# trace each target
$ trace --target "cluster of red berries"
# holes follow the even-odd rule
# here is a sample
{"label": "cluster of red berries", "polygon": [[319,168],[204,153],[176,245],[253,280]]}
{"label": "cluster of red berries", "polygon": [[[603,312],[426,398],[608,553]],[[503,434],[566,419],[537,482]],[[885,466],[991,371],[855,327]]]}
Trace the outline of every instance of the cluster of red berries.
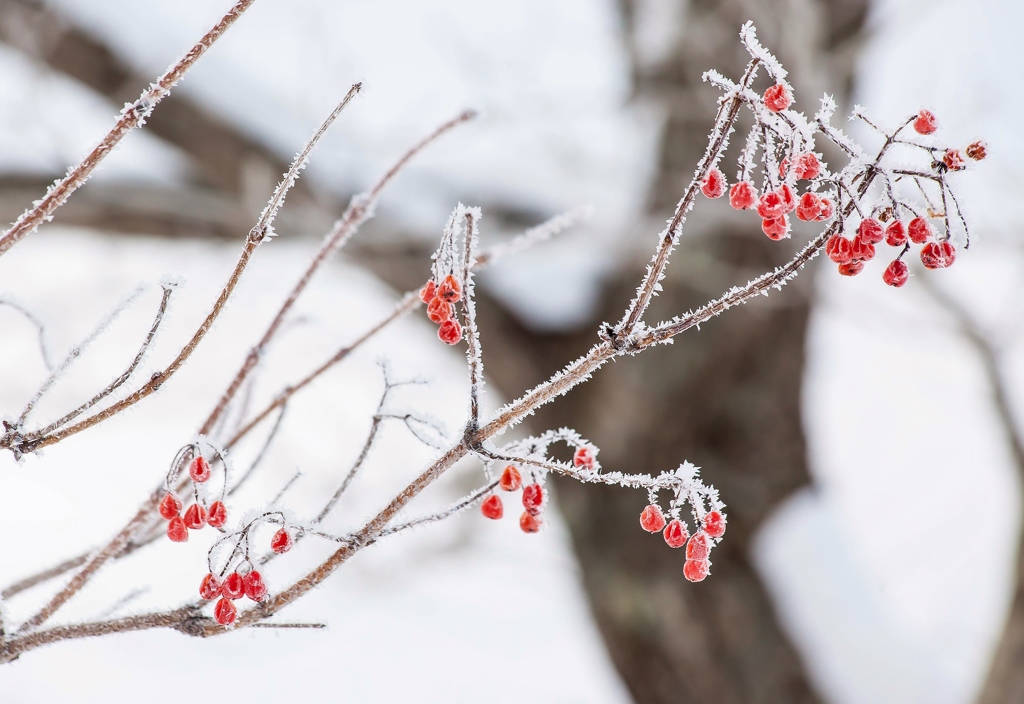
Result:
{"label": "cluster of red berries", "polygon": [[[169,539],[175,542],[186,542],[189,536],[188,530],[200,530],[206,525],[216,528],[222,527],[227,522],[227,513],[225,505],[222,500],[216,500],[207,507],[200,503],[197,492],[195,502],[186,509],[183,516],[181,512],[183,505],[180,499],[169,488],[159,505],[159,514],[169,522],[166,530]],[[212,474],[210,465],[201,455],[197,455],[191,462],[189,470],[191,479],[197,484],[206,482]]]}
{"label": "cluster of red berries", "polygon": [[461,299],[461,286],[456,278],[452,275],[447,275],[439,285],[433,280],[428,281],[419,293],[420,299],[427,304],[427,317],[434,323],[439,325],[438,336],[445,344],[456,345],[462,338],[462,328],[455,318],[455,309],[454,304]]}
{"label": "cluster of red berries", "polygon": [[713,545],[712,540],[720,538],[724,535],[726,527],[726,519],[719,511],[713,510],[704,515],[702,528],[690,536],[684,523],[677,518],[667,521],[659,506],[650,503],[640,514],[640,523],[642,528],[651,533],[662,532],[665,541],[671,548],[678,548],[686,545],[686,557],[683,570],[685,578],[692,582],[700,582],[708,576],[710,569],[709,553]]}
{"label": "cluster of red berries", "polygon": [[[931,224],[924,217],[915,217],[905,224],[897,218],[891,220],[885,225],[878,219],[871,217],[861,221],[856,236],[851,240],[841,235],[833,235],[825,244],[826,255],[839,266],[840,275],[853,276],[863,271],[864,263],[875,257],[875,245],[884,240],[887,245],[895,247],[906,247],[908,242],[923,244],[920,254],[921,261],[927,269],[946,268],[954,263],[957,254],[953,245],[949,240],[937,241]],[[902,287],[908,279],[908,267],[902,260],[903,253],[888,265],[883,274],[883,281],[890,286]]]}
{"label": "cluster of red berries", "polygon": [[262,576],[258,571],[252,569],[243,576],[237,570],[229,574],[222,581],[212,573],[207,574],[200,583],[199,594],[204,600],[212,600],[221,596],[214,609],[214,616],[218,623],[227,626],[233,623],[237,617],[237,610],[233,602],[244,596],[257,603],[265,600],[268,595],[268,589],[263,581]]}

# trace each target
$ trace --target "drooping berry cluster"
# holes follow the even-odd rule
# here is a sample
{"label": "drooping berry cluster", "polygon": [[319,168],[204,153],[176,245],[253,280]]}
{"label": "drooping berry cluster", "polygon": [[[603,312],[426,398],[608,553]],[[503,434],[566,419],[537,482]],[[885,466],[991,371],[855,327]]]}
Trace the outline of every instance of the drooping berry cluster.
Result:
{"label": "drooping berry cluster", "polygon": [[204,577],[200,585],[199,592],[201,597],[206,600],[212,600],[220,597],[214,608],[214,618],[222,625],[229,626],[237,619],[237,610],[233,602],[244,596],[257,603],[265,601],[269,593],[260,572],[254,569],[250,563],[243,568],[244,574],[236,569],[221,579],[211,572]]}
{"label": "drooping berry cluster", "polygon": [[702,528],[691,536],[685,523],[677,517],[673,517],[668,522],[661,508],[655,503],[650,503],[640,514],[640,526],[646,531],[652,533],[661,532],[666,543],[674,549],[686,545],[686,557],[683,570],[685,578],[692,582],[700,582],[710,574],[710,551],[715,541],[724,535],[726,526],[725,516],[719,510],[713,510],[705,514],[699,524]]}
{"label": "drooping berry cluster", "polygon": [[[199,490],[201,486],[205,486],[212,476],[213,470],[209,462],[200,452],[198,445],[188,445],[179,452],[165,481],[166,492],[159,505],[159,514],[168,521],[166,532],[169,539],[174,542],[187,542],[190,530],[200,530],[206,525],[219,529],[223,527],[227,520],[227,511],[223,500],[227,481],[221,483],[220,497],[207,504],[207,492]],[[193,503],[182,513],[183,503],[173,491],[172,485],[176,480],[179,466],[191,455],[189,473]],[[219,464],[223,467],[224,461],[218,452]]]}
{"label": "drooping berry cluster", "polygon": [[[546,496],[542,485],[535,481],[524,486],[521,472],[515,465],[509,464],[503,469],[498,485],[503,492],[514,492],[522,489],[521,499],[524,510],[520,517],[519,524],[522,531],[526,533],[535,533],[539,531],[543,523],[541,513],[545,504]],[[484,517],[494,520],[500,520],[504,514],[503,502],[498,494],[491,494],[481,505],[481,512]]]}
{"label": "drooping berry cluster", "polygon": [[456,345],[462,338],[462,327],[455,318],[455,305],[462,297],[461,285],[453,275],[448,274],[439,285],[432,279],[419,291],[420,300],[427,304],[427,317],[434,323],[439,325],[438,336],[445,344]]}

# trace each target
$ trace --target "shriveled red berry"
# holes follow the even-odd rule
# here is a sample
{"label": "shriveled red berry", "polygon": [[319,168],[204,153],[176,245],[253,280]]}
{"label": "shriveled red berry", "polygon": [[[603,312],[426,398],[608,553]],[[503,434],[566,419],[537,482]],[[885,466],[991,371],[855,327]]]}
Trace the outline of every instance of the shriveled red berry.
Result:
{"label": "shriveled red berry", "polygon": [[701,191],[707,197],[713,199],[721,197],[725,193],[726,187],[726,180],[724,174],[717,168],[713,167],[707,171],[701,183]]}
{"label": "shriveled red berry", "polygon": [[183,520],[186,527],[192,530],[196,530],[200,529],[205,525],[207,517],[207,512],[200,504],[192,504],[186,510],[183,516]]}
{"label": "shriveled red berry", "polygon": [[419,290],[419,296],[422,302],[429,304],[431,300],[435,297],[437,288],[436,283],[431,279]]}
{"label": "shriveled red berry", "polygon": [[674,519],[668,523],[664,530],[663,536],[667,544],[673,548],[679,548],[686,544],[689,537],[688,532],[684,524],[679,519]]}
{"label": "shriveled red berry", "polygon": [[762,194],[758,200],[756,209],[759,216],[765,219],[771,219],[781,217],[785,212],[786,205],[781,195],[775,191],[771,191]]}
{"label": "shriveled red berry", "polygon": [[207,518],[207,522],[211,527],[218,528],[222,527],[227,520],[227,513],[226,508],[223,502],[218,500],[211,504]]}
{"label": "shriveled red berry", "polygon": [[539,531],[543,522],[540,517],[527,511],[522,514],[520,518],[520,527],[523,532],[528,533],[535,533]]}
{"label": "shriveled red berry", "polygon": [[886,226],[885,233],[885,240],[888,245],[893,246],[903,246],[907,241],[907,236],[906,227],[899,219],[895,219]]}
{"label": "shriveled red berry", "polygon": [[901,287],[908,281],[909,270],[907,265],[903,262],[899,260],[895,260],[888,265],[883,274],[883,281],[888,285],[895,287]]}
{"label": "shriveled red berry", "polygon": [[169,520],[178,515],[182,507],[182,503],[172,492],[167,492],[159,505],[159,514],[165,519]]}
{"label": "shriveled red berry", "polygon": [[689,538],[686,547],[686,558],[689,560],[707,560],[710,550],[710,544],[707,536],[703,531],[699,531]]}
{"label": "shriveled red berry", "polygon": [[796,207],[796,200],[791,187],[787,184],[782,184],[778,190],[780,196],[784,205],[784,212],[787,213],[792,212]]}
{"label": "shriveled red berry", "polygon": [[508,465],[504,470],[501,476],[499,485],[502,490],[511,492],[518,490],[522,484],[522,477],[520,471],[513,465]]}
{"label": "shriveled red berry", "polygon": [[729,195],[729,201],[732,208],[739,210],[743,210],[752,208],[756,198],[754,189],[751,183],[747,181],[742,181],[735,184],[730,188]]}
{"label": "shriveled red berry", "polygon": [[220,595],[222,590],[222,586],[220,580],[212,573],[205,576],[201,583],[199,591],[201,598],[208,600],[212,600]]}
{"label": "shriveled red berry", "polygon": [[703,529],[711,538],[720,538],[724,535],[726,528],[726,519],[719,511],[713,510],[706,514],[703,520]]}
{"label": "shriveled red berry", "polygon": [[453,303],[458,302],[461,298],[461,286],[457,279],[452,275],[447,275],[437,289],[436,296],[449,303]]}
{"label": "shriveled red berry", "polygon": [[779,112],[788,108],[792,104],[792,99],[786,86],[782,84],[777,84],[768,88],[764,94],[764,101],[767,108],[774,112]]}
{"label": "shriveled red berry", "polygon": [[977,141],[970,144],[966,149],[966,155],[973,160],[979,161],[985,159],[987,155],[986,145],[981,141]]}
{"label": "shriveled red berry", "polygon": [[709,575],[710,567],[708,560],[685,560],[683,569],[684,577],[689,581],[694,583],[703,581]]}
{"label": "shriveled red berry", "polygon": [[955,249],[949,241],[931,242],[925,245],[922,249],[920,255],[921,260],[924,266],[929,269],[936,269],[945,268],[951,266],[955,261],[956,256]]}
{"label": "shriveled red berry", "polygon": [[640,525],[646,531],[652,533],[656,533],[661,531],[665,527],[666,523],[664,516],[661,510],[657,505],[651,504],[644,508],[640,516]]}
{"label": "shriveled red berry", "polygon": [[292,547],[294,543],[291,534],[284,528],[280,528],[273,536],[271,540],[271,548],[273,552],[280,554],[288,552]]}
{"label": "shriveled red berry", "polygon": [[436,324],[442,324],[452,318],[454,309],[452,305],[444,300],[439,296],[435,296],[428,305],[427,311],[427,315],[430,320]]}
{"label": "shriveled red berry", "polygon": [[860,273],[864,267],[864,262],[860,260],[856,260],[840,264],[838,269],[840,274],[844,276],[854,276]]}
{"label": "shriveled red berry", "polygon": [[839,235],[833,235],[826,241],[825,248],[826,254],[834,263],[843,264],[852,260],[852,242],[848,239]]}
{"label": "shriveled red berry", "polygon": [[543,488],[538,484],[534,483],[524,487],[522,495],[522,503],[527,512],[533,515],[538,515],[541,510],[544,498]]}
{"label": "shriveled red berry", "polygon": [[221,592],[224,597],[234,600],[241,598],[244,594],[244,581],[242,576],[237,572],[232,572],[226,576],[221,587]]}
{"label": "shriveled red berry", "polygon": [[884,231],[882,223],[878,220],[874,218],[866,218],[859,224],[857,238],[866,243],[873,245],[881,242],[884,238]]}
{"label": "shriveled red berry", "polygon": [[221,598],[217,603],[214,609],[214,616],[216,621],[220,624],[226,626],[231,624],[237,619],[237,610],[233,602],[225,598]]}
{"label": "shriveled red berry", "polygon": [[180,516],[175,516],[170,519],[167,528],[167,535],[170,540],[174,542],[186,542],[188,539],[188,530],[183,520]]}
{"label": "shriveled red berry", "polygon": [[593,452],[588,447],[579,447],[575,450],[573,460],[574,466],[586,469],[593,469],[595,460]]}
{"label": "shriveled red berry", "polygon": [[817,177],[821,171],[821,165],[817,155],[812,152],[808,152],[798,156],[794,163],[794,173],[798,179],[811,180]]}
{"label": "shriveled red berry", "polygon": [[268,594],[268,590],[262,579],[262,575],[257,570],[252,570],[243,577],[243,590],[246,597],[255,602],[261,602],[265,600]]}
{"label": "shriveled red berry", "polygon": [[190,464],[189,470],[192,480],[197,483],[202,483],[208,480],[211,475],[211,470],[208,462],[201,455],[194,458]]}
{"label": "shriveled red berry", "polygon": [[448,320],[440,325],[438,332],[439,339],[449,345],[456,345],[462,338],[462,328],[460,324],[453,320]]}
{"label": "shriveled red berry", "polygon": [[805,192],[799,199],[796,209],[796,217],[803,221],[810,221],[817,220],[821,208],[820,199],[816,194],[809,192]]}
{"label": "shriveled red berry", "polygon": [[853,239],[851,246],[851,256],[853,260],[858,260],[863,262],[871,260],[875,255],[875,249],[873,245],[864,241],[858,236]]}
{"label": "shriveled red berry", "polygon": [[916,217],[910,221],[908,228],[908,236],[910,240],[916,244],[923,244],[933,236],[933,229],[929,222],[924,217]]}
{"label": "shriveled red berry", "polygon": [[948,149],[942,157],[942,161],[946,168],[952,171],[958,171],[966,168],[964,158],[960,151],[956,149]]}
{"label": "shriveled red berry", "polygon": [[503,518],[503,505],[498,495],[490,495],[481,505],[481,512],[484,517],[495,520]]}
{"label": "shriveled red berry", "polygon": [[822,221],[832,218],[834,213],[834,206],[830,199],[826,197],[820,197],[820,209],[817,220]]}
{"label": "shriveled red berry", "polygon": [[921,110],[918,114],[913,123],[914,130],[921,134],[926,135],[934,133],[937,128],[937,124],[935,116],[929,110]]}
{"label": "shriveled red berry", "polygon": [[773,241],[777,241],[786,237],[788,232],[789,227],[788,218],[784,215],[779,217],[766,219],[762,219],[762,230],[766,236]]}

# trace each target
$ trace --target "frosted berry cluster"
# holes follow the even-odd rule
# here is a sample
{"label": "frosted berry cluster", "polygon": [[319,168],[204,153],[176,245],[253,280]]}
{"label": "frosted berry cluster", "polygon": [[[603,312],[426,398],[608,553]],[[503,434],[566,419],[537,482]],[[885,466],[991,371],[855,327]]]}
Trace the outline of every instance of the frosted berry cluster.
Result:
{"label": "frosted berry cluster", "polygon": [[[214,473],[210,464],[200,453],[198,446],[190,445],[180,451],[165,482],[166,492],[158,507],[160,515],[169,522],[165,531],[169,539],[174,542],[186,542],[189,538],[189,531],[202,529],[206,525],[219,529],[223,527],[227,520],[227,510],[223,500],[226,482],[221,482],[220,497],[207,504],[200,487],[206,486]],[[176,469],[188,454],[194,455],[189,464],[189,477],[193,501],[182,514],[183,504],[171,487],[177,475]],[[218,463],[223,467],[223,462]]]}
{"label": "frosted berry cluster", "polygon": [[640,526],[649,533],[662,533],[665,542],[672,548],[686,547],[683,571],[685,578],[692,582],[701,582],[710,574],[710,552],[716,541],[724,535],[726,527],[726,518],[719,510],[713,510],[705,514],[700,523],[701,528],[691,536],[685,523],[676,517],[667,520],[661,508],[655,503],[650,503],[640,514]]}
{"label": "frosted berry cluster", "polygon": [[456,345],[462,338],[462,327],[455,318],[455,305],[462,297],[461,285],[453,275],[449,274],[438,284],[432,279],[420,290],[419,295],[420,299],[427,304],[427,317],[438,326],[438,338],[449,345]]}

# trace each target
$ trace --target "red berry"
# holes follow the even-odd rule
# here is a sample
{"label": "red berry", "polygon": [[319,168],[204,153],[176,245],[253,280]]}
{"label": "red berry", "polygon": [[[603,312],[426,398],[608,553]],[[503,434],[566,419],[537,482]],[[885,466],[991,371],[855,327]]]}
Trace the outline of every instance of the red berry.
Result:
{"label": "red berry", "polygon": [[885,230],[885,240],[888,245],[893,246],[903,246],[907,241],[906,227],[900,220],[896,219],[889,223]]}
{"label": "red berry", "polygon": [[168,492],[161,501],[159,505],[159,514],[165,519],[169,520],[179,515],[182,505],[181,501],[172,493]]}
{"label": "red berry", "polygon": [[206,481],[210,478],[211,474],[209,463],[200,455],[192,460],[189,470],[192,480],[197,483],[202,483]]}
{"label": "red berry", "polygon": [[438,337],[444,342],[449,345],[456,345],[462,338],[462,328],[460,324],[453,320],[448,320],[440,325],[438,332]]}
{"label": "red berry", "polygon": [[929,269],[937,269],[949,267],[954,263],[956,256],[955,250],[952,244],[948,241],[941,242],[932,242],[925,245],[922,249],[920,255],[921,260],[925,267]]}
{"label": "red berry", "polygon": [[845,238],[840,235],[833,235],[826,241],[825,248],[826,254],[834,263],[843,264],[852,260],[852,243],[849,239]]}
{"label": "red berry", "polygon": [[718,511],[711,511],[703,518],[703,527],[705,532],[712,538],[720,538],[724,535],[726,528],[726,518]]}
{"label": "red berry", "polygon": [[710,551],[710,547],[707,535],[702,531],[698,531],[688,541],[686,547],[686,558],[689,560],[707,560]]}
{"label": "red berry", "polygon": [[241,598],[244,594],[244,581],[242,576],[237,572],[231,572],[224,580],[221,587],[221,592],[224,597],[234,600]]}
{"label": "red berry", "polygon": [[815,178],[820,174],[821,166],[817,156],[812,152],[808,152],[797,157],[794,166],[794,172],[798,179],[811,180]]}
{"label": "red berry", "polygon": [[226,598],[221,598],[217,603],[214,610],[214,616],[216,621],[222,625],[227,626],[233,623],[237,617],[237,610],[234,604]]}
{"label": "red berry", "polygon": [[764,94],[764,101],[767,108],[774,112],[779,112],[789,107],[792,101],[786,86],[782,84],[777,84],[768,88]]}
{"label": "red berry", "polygon": [[524,487],[522,495],[522,503],[527,512],[533,515],[539,515],[541,510],[544,498],[543,488],[538,484],[534,483]]}
{"label": "red berry", "polygon": [[495,495],[491,495],[481,504],[481,512],[484,517],[495,520],[501,519],[503,516],[503,505],[499,496]]}
{"label": "red berry", "polygon": [[791,188],[788,184],[783,184],[779,189],[779,194],[784,204],[784,212],[787,213],[792,212],[796,207],[796,202],[794,194]]}
{"label": "red berry", "polygon": [[826,197],[820,197],[820,203],[821,209],[816,220],[823,221],[832,218],[834,213],[834,208],[830,199]]}
{"label": "red berry", "polygon": [[586,447],[579,447],[575,450],[573,460],[574,466],[586,469],[593,469],[595,459],[591,450]]}
{"label": "red berry", "polygon": [[771,240],[776,241],[780,240],[786,237],[788,232],[789,227],[788,218],[784,215],[779,217],[762,220],[762,230]]}
{"label": "red berry", "polygon": [[800,197],[796,210],[796,214],[797,218],[803,221],[810,221],[817,220],[821,207],[820,199],[815,193],[807,192]]}
{"label": "red berry", "polygon": [[931,134],[937,130],[936,117],[929,110],[921,110],[918,114],[913,123],[914,130],[921,134],[926,135]]}
{"label": "red berry", "polygon": [[227,519],[227,515],[226,508],[223,502],[218,500],[211,504],[207,518],[207,522],[211,527],[218,528],[222,527],[225,523]]}
{"label": "red berry", "polygon": [[671,548],[678,548],[684,545],[689,537],[688,532],[684,524],[679,520],[676,519],[669,522],[664,531],[663,535],[666,542]]}
{"label": "red berry", "polygon": [[186,527],[192,530],[196,530],[200,529],[205,525],[207,517],[207,512],[200,504],[192,504],[186,510],[183,517],[183,520]]}
{"label": "red berry", "polygon": [[732,186],[729,193],[729,198],[730,204],[734,209],[741,210],[749,209],[753,207],[755,200],[755,192],[751,183],[747,181],[741,181]]}
{"label": "red berry", "polygon": [[884,232],[882,223],[873,217],[862,220],[858,228],[858,238],[864,242],[873,245],[881,242],[884,238]]}
{"label": "red berry", "polygon": [[431,279],[420,289],[419,296],[422,302],[429,304],[431,300],[435,297],[437,288],[435,282]]}
{"label": "red berry", "polygon": [[294,543],[291,534],[284,528],[280,528],[274,535],[271,540],[271,548],[273,552],[280,554],[286,553],[291,549]]}
{"label": "red berry", "polygon": [[771,191],[761,195],[758,201],[756,209],[759,216],[765,219],[771,219],[781,217],[785,212],[786,205],[781,195],[775,191]]}
{"label": "red berry", "polygon": [[953,149],[948,149],[942,157],[942,161],[949,170],[954,171],[962,170],[966,168],[965,162],[963,156],[959,150]]}
{"label": "red berry", "polygon": [[966,148],[966,153],[969,158],[980,161],[984,159],[987,155],[986,147],[984,143],[980,141],[975,141]]}
{"label": "red berry", "polygon": [[202,581],[200,587],[199,591],[201,598],[208,600],[212,600],[221,594],[222,588],[220,580],[214,574],[207,574]]}
{"label": "red berry", "polygon": [[790,162],[788,157],[784,157],[779,165],[779,176],[780,180],[785,180],[789,169]]}
{"label": "red berry", "polygon": [[452,275],[447,275],[443,281],[437,289],[436,296],[449,303],[453,303],[458,302],[461,298],[461,286],[456,278]]}
{"label": "red berry", "polygon": [[903,262],[899,260],[895,260],[888,265],[883,274],[883,281],[888,285],[895,287],[901,287],[908,281],[908,266]]}
{"label": "red berry", "polygon": [[844,276],[854,276],[860,273],[864,267],[864,262],[859,260],[855,260],[846,263],[840,264],[838,269],[840,274]]}
{"label": "red berry", "polygon": [[640,523],[642,528],[646,531],[652,533],[660,532],[665,526],[666,522],[661,510],[657,505],[651,504],[644,508],[640,516]]}
{"label": "red berry", "polygon": [[873,245],[864,241],[858,236],[853,239],[851,246],[851,256],[854,260],[865,261],[871,260],[875,255],[875,249]]}
{"label": "red berry", "polygon": [[243,579],[243,587],[244,595],[254,602],[261,602],[265,600],[268,594],[268,590],[262,579],[261,574],[255,570],[251,570]]}
{"label": "red berry", "polygon": [[167,529],[167,534],[170,540],[174,542],[186,542],[188,539],[188,530],[183,520],[180,516],[175,516],[170,519]]}
{"label": "red berry", "polygon": [[684,564],[684,575],[687,580],[691,582],[702,582],[709,574],[710,566],[708,560],[686,560]]}
{"label": "red berry", "polygon": [[726,185],[726,179],[722,172],[717,168],[712,167],[708,170],[701,183],[701,191],[707,197],[713,199],[721,197],[725,193]]}
{"label": "red berry", "polygon": [[500,479],[499,485],[502,490],[511,492],[519,489],[522,484],[522,479],[521,474],[517,468],[513,465],[508,465],[504,470]]}
{"label": "red berry", "polygon": [[523,532],[528,533],[535,533],[539,531],[542,524],[542,519],[538,516],[534,515],[527,511],[522,514],[520,518],[520,527]]}
{"label": "red berry", "polygon": [[436,324],[441,324],[451,319],[454,311],[453,305],[445,301],[438,295],[429,302],[427,310],[427,315],[430,320]]}
{"label": "red berry", "polygon": [[934,235],[931,225],[925,218],[920,217],[916,217],[910,221],[908,228],[908,235],[910,240],[916,244],[923,244]]}

